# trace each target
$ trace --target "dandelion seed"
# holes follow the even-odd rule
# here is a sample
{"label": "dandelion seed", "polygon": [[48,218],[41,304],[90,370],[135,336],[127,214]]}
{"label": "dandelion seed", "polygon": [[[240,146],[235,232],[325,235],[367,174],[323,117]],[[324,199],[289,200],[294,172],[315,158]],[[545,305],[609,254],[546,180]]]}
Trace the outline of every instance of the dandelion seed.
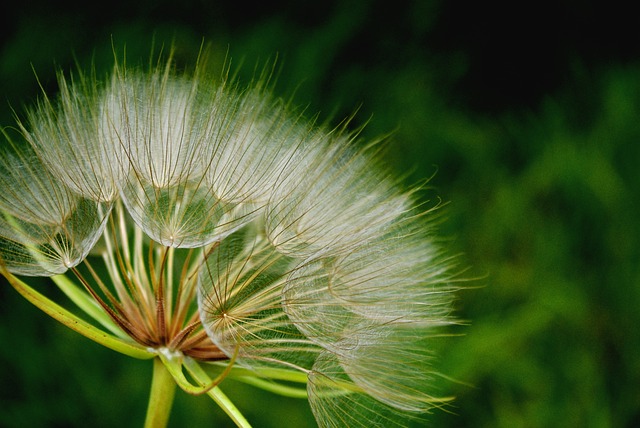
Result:
{"label": "dandelion seed", "polygon": [[[118,65],[105,81],[81,74],[69,81],[60,75],[60,95],[55,101],[45,97],[19,126],[24,145],[9,140],[0,156],[0,268],[12,285],[59,320],[104,345],[139,358],[154,357],[165,364],[177,384],[190,393],[214,391],[225,377],[233,377],[278,392],[306,396],[321,427],[364,426],[401,426],[441,402],[431,395],[429,338],[450,322],[450,269],[409,192],[403,192],[378,164],[375,145],[359,150],[351,133],[338,129],[330,131],[292,111],[285,103],[272,99],[262,81],[245,90],[225,78],[213,79],[200,64],[192,75],[176,73],[170,60],[166,66],[143,71]],[[55,276],[71,270],[74,276],[53,278],[63,291],[104,329],[98,334],[62,311],[46,309],[53,305],[13,275]],[[242,427],[244,419],[233,406],[223,408]],[[280,383],[306,383],[306,395]],[[201,367],[221,373],[212,381]],[[169,411],[150,406],[152,421],[154,412]],[[185,369],[199,385],[187,380]]]}

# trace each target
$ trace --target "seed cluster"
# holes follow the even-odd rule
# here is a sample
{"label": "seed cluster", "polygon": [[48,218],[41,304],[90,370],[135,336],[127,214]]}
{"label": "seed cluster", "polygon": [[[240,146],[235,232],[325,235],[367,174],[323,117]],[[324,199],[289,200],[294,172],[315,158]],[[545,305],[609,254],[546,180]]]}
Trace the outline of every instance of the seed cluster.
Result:
{"label": "seed cluster", "polygon": [[286,102],[273,98],[263,78],[243,88],[228,78],[212,78],[201,65],[192,73],[177,74],[170,62],[146,72],[117,64],[106,81],[80,74],[71,79],[59,78],[60,94],[55,100],[45,97],[19,126],[19,136],[8,135],[0,159],[0,258],[8,273],[26,276],[54,276],[69,271],[122,331],[121,335],[151,348],[164,348],[201,361],[229,359],[257,373],[275,367],[306,374],[309,401],[320,427],[404,426],[416,415],[442,403],[430,394],[430,340],[442,325],[450,324],[451,268],[435,242],[427,216],[379,164],[379,144],[361,145],[345,129],[327,129],[295,112]]}

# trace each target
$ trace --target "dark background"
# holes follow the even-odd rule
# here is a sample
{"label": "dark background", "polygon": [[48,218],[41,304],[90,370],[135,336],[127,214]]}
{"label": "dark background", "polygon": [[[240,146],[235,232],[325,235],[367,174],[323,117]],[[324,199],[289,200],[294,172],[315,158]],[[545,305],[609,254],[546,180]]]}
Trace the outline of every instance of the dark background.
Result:
{"label": "dark background", "polygon": [[[438,345],[437,369],[457,382],[442,382],[441,388],[458,398],[447,411],[437,410],[428,418],[432,426],[471,427],[630,427],[640,425],[640,258],[639,233],[640,151],[640,17],[621,2],[573,1],[522,3],[441,1],[259,2],[158,1],[85,3],[23,1],[0,10],[0,124],[10,126],[14,109],[19,116],[40,94],[35,72],[47,93],[55,94],[55,71],[95,65],[98,70],[109,70],[113,44],[119,49],[126,44],[129,59],[148,60],[152,38],[159,44],[174,44],[178,61],[194,62],[203,41],[242,65],[241,74],[277,55],[281,70],[275,91],[335,124],[358,108],[352,127],[369,122],[362,134],[368,139],[392,132],[387,161],[411,185],[433,176],[422,198],[433,201],[438,194],[448,205],[441,233],[474,280],[458,297],[455,314],[468,325],[451,330],[460,335]],[[152,367],[105,350],[51,321],[2,282],[0,289],[0,427],[142,426]],[[313,426],[305,401],[283,399],[233,384],[228,391],[256,427]],[[171,426],[232,426],[210,400],[178,394]]]}

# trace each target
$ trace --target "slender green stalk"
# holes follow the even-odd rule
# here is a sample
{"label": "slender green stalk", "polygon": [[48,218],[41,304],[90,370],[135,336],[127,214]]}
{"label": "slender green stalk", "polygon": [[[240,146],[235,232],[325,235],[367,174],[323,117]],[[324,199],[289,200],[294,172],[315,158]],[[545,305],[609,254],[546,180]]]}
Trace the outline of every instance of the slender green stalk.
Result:
{"label": "slender green stalk", "polygon": [[79,287],[65,275],[56,275],[51,278],[56,285],[64,292],[66,296],[88,315],[99,323],[114,335],[124,339],[126,335],[113,321],[107,314],[86,291]]}
{"label": "slender green stalk", "polygon": [[172,376],[159,357],[154,359],[153,375],[149,401],[144,428],[162,428],[167,426],[175,393],[176,384]]}
{"label": "slender green stalk", "polygon": [[[251,428],[251,426],[244,416],[230,399],[224,394],[220,388],[215,387],[210,390],[207,393],[233,421],[240,428]],[[210,383],[211,379],[197,362],[189,358],[185,359],[185,366],[191,375],[199,382],[203,385]]]}
{"label": "slender green stalk", "polygon": [[108,348],[129,356],[140,359],[145,359],[152,358],[154,354],[137,343],[129,342],[109,334],[91,324],[90,324],[54,302],[35,290],[25,283],[7,271],[0,262],[0,273],[6,278],[16,291],[17,291],[31,303],[53,318],[75,331],[92,340]]}
{"label": "slender green stalk", "polygon": [[240,428],[251,428],[251,426],[244,416],[230,399],[224,394],[220,388],[216,387],[206,393],[222,408],[222,410],[229,415],[236,425]]}
{"label": "slender green stalk", "polygon": [[251,377],[247,376],[245,377],[237,377],[236,380],[279,395],[292,398],[300,398],[304,399],[308,398],[308,394],[307,389],[292,387],[256,377]]}
{"label": "slender green stalk", "polygon": [[183,372],[183,365],[186,360],[190,360],[190,358],[182,356],[183,355],[173,353],[165,348],[159,350],[158,356],[164,365],[166,369],[173,378],[177,385],[184,391],[193,395],[198,395],[206,393],[223,381],[229,374],[233,367],[237,353],[233,357],[229,362],[226,368],[213,380],[209,379],[206,383],[202,383],[198,386],[194,385],[188,381]]}

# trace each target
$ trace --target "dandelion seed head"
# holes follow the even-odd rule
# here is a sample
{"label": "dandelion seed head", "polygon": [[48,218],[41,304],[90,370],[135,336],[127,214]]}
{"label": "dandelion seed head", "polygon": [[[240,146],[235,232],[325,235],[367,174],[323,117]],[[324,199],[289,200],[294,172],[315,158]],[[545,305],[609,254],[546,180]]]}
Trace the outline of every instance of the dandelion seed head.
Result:
{"label": "dandelion seed head", "polygon": [[149,76],[137,73],[133,73],[122,76],[117,72],[104,99],[103,109],[106,115],[112,119],[105,125],[113,143],[120,146],[121,159],[119,163],[126,169],[131,171],[129,179],[148,183],[157,188],[166,188],[187,180],[198,173],[195,159],[198,153],[198,141],[193,141],[194,123],[194,98],[197,86],[183,78],[172,77],[156,72]]}
{"label": "dandelion seed head", "polygon": [[28,124],[19,124],[26,139],[32,146],[51,174],[71,191],[100,202],[109,202],[115,200],[118,194],[118,186],[122,173],[119,162],[119,146],[104,138],[100,125],[103,120],[96,105],[99,94],[99,82],[81,74],[69,83],[60,73],[59,78],[60,93],[57,102],[45,97],[36,108],[28,112]]}
{"label": "dandelion seed head", "polygon": [[[60,95],[55,101],[45,97],[19,126],[24,145],[14,143],[7,135],[8,149],[0,155],[0,255],[2,264],[13,274],[51,276],[71,269],[124,333],[146,348],[206,361],[227,359],[252,370],[277,367],[308,374],[309,402],[320,426],[403,426],[405,421],[439,404],[431,395],[429,338],[440,328],[451,323],[451,263],[444,258],[410,192],[402,191],[394,178],[379,165],[376,145],[361,147],[352,133],[315,124],[270,95],[263,81],[243,90],[237,82],[215,79],[199,68],[192,74],[176,72],[170,64],[141,71],[118,64],[105,82],[81,74],[69,80],[60,75]],[[97,275],[87,257],[98,242],[108,280]]]}

